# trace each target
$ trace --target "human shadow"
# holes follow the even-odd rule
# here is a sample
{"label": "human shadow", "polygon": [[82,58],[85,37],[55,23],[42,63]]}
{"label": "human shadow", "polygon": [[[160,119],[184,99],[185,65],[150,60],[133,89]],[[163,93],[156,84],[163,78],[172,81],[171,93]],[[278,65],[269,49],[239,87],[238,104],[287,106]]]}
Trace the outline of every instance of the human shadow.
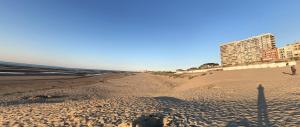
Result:
{"label": "human shadow", "polygon": [[272,126],[269,120],[268,115],[266,99],[264,93],[264,87],[260,84],[257,89],[258,89],[257,110],[258,109],[257,123],[247,120],[249,119],[243,118],[239,120],[230,121],[226,126],[227,127],[237,127],[241,126],[250,127],[254,126],[261,127],[268,127]]}
{"label": "human shadow", "polygon": [[267,105],[264,93],[264,87],[261,85],[259,85],[257,89],[258,89],[258,97],[257,106],[258,110],[257,123],[258,121],[257,125],[260,127],[267,127],[271,126],[268,116]]}
{"label": "human shadow", "polygon": [[292,73],[282,72],[283,74],[292,75],[294,75]]}

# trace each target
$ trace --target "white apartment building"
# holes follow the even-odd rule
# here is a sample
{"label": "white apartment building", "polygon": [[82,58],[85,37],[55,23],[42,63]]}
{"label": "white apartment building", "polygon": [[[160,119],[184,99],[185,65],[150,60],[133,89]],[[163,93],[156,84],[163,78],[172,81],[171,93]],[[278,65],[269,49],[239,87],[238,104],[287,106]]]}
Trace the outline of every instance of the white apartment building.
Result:
{"label": "white apartment building", "polygon": [[300,58],[300,41],[296,42],[292,44],[289,44],[283,47],[279,48],[278,49],[278,53],[279,59],[287,59]]}

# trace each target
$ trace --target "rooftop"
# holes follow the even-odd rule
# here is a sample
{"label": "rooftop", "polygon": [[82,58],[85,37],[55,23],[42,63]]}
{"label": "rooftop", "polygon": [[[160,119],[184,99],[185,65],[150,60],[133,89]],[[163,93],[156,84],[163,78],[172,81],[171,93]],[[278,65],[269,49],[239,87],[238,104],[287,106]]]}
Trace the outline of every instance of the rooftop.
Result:
{"label": "rooftop", "polygon": [[233,43],[240,41],[243,41],[255,38],[263,36],[270,35],[275,36],[271,33],[265,33],[263,34],[262,34],[254,36],[249,37],[245,39],[232,41],[223,43],[221,43],[220,47],[221,46]]}

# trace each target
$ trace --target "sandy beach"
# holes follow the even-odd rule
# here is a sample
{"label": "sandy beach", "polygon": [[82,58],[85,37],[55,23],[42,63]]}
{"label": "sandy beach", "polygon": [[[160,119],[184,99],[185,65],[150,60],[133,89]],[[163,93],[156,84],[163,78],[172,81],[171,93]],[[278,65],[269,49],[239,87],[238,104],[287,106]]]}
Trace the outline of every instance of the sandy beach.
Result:
{"label": "sandy beach", "polygon": [[[1,76],[0,79],[0,115],[0,125],[5,126],[93,126],[106,127],[143,125],[157,122],[164,126],[177,126],[181,127],[190,126],[217,126],[221,127],[228,126],[254,126],[295,127],[300,126],[300,75],[291,76],[289,66],[284,68],[262,69],[237,70],[233,71],[214,71],[202,73],[174,75],[157,74],[149,73],[120,73],[106,74],[94,76]],[[300,70],[299,65],[296,69]]]}

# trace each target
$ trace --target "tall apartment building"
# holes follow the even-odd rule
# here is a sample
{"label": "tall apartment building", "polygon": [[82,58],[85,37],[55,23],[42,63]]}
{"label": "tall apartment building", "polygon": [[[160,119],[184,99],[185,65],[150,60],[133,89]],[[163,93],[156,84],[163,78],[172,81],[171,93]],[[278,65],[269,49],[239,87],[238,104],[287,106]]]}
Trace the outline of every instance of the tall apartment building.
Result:
{"label": "tall apartment building", "polygon": [[279,48],[278,49],[279,59],[284,59],[282,60],[287,59],[300,58],[300,41],[298,42],[296,42],[292,44],[289,44],[283,47]]}
{"label": "tall apartment building", "polygon": [[[249,64],[263,61],[263,55],[265,51],[276,48],[275,45],[275,38],[273,34],[267,33],[268,34],[264,34],[248,38],[243,40],[235,41],[224,44],[220,45],[221,59],[222,66],[232,66],[236,65]],[[265,55],[268,56],[273,56],[271,55]]]}
{"label": "tall apartment building", "polygon": [[275,61],[279,59],[278,54],[278,49],[276,48],[272,48],[274,49],[263,50],[262,59],[262,61]]}

